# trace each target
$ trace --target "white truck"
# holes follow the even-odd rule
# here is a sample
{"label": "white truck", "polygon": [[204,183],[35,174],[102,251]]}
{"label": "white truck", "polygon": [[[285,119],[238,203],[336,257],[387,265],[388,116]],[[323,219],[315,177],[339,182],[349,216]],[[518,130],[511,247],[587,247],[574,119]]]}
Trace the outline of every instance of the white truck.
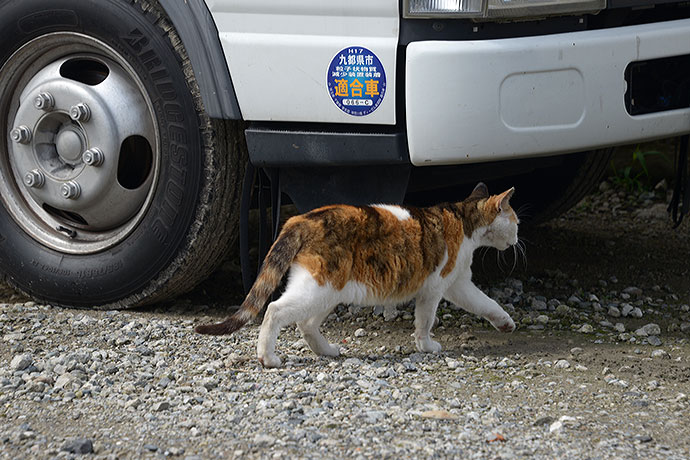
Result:
{"label": "white truck", "polygon": [[0,0],[0,216],[0,268],[7,281],[42,302],[109,309],[151,303],[185,292],[209,274],[238,239],[240,216],[252,206],[251,187],[257,170],[298,207],[301,211],[327,203],[406,202],[415,204],[463,199],[467,184],[516,185],[516,200],[531,204],[533,215],[547,217],[570,207],[601,178],[612,146],[690,133],[690,4],[682,1],[596,0],[95,0]]}

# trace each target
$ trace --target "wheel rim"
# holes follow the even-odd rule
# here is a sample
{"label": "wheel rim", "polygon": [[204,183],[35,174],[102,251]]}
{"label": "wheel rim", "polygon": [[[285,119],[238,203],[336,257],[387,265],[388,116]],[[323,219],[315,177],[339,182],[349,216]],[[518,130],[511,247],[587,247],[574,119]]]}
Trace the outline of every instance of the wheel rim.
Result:
{"label": "wheel rim", "polygon": [[86,254],[101,251],[117,244],[127,237],[141,221],[149,206],[156,186],[160,165],[159,135],[153,106],[137,74],[121,55],[99,40],[82,34],[62,32],[36,38],[15,52],[0,70],[0,114],[6,147],[0,153],[0,193],[3,203],[19,226],[34,239],[55,250],[75,254]]}

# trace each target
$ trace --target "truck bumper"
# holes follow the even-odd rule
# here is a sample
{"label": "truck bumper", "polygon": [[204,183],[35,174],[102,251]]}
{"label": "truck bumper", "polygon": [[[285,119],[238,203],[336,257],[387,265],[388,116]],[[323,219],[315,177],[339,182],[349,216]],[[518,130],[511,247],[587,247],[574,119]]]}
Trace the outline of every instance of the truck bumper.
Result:
{"label": "truck bumper", "polygon": [[626,110],[625,97],[627,86],[625,70],[633,62],[690,54],[690,19],[637,26],[523,38],[477,41],[421,41],[408,44],[406,60],[406,118],[410,159],[414,165],[456,164],[572,152],[669,136],[690,132],[690,107],[634,116]]}

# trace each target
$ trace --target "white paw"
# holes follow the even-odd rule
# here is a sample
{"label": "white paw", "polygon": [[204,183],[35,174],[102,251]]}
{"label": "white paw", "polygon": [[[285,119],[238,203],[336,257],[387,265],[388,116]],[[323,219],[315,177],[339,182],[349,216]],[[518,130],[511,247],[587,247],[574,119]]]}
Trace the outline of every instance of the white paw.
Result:
{"label": "white paw", "polygon": [[420,352],[431,353],[437,353],[442,351],[442,347],[440,343],[429,338],[419,339],[415,338],[416,347]]}
{"label": "white paw", "polygon": [[490,321],[493,327],[499,331],[509,333],[514,331],[516,327],[514,322],[511,317],[506,314],[506,315],[498,320],[492,321],[491,319]]}
{"label": "white paw", "polygon": [[340,347],[334,344],[330,344],[322,350],[318,354],[322,356],[335,357],[341,356],[340,355]]}
{"label": "white paw", "polygon": [[257,357],[262,366],[266,368],[273,368],[280,367],[282,363],[281,359],[275,354],[260,356]]}

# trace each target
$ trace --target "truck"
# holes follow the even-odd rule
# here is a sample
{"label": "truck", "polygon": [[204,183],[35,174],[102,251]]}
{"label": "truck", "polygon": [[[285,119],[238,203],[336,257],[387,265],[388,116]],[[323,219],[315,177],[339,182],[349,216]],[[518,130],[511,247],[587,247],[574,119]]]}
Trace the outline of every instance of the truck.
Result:
{"label": "truck", "polygon": [[212,272],[241,237],[246,250],[250,208],[272,205],[274,222],[283,196],[302,211],[330,203],[409,203],[416,205],[463,199],[469,187],[483,180],[492,187],[516,186],[515,202],[529,204],[533,220],[546,219],[571,207],[602,178],[613,146],[690,133],[690,2],[665,0],[151,0],[0,0],[0,232],[0,269],[6,281],[41,302],[88,308],[122,308],[158,302],[188,291]]}

